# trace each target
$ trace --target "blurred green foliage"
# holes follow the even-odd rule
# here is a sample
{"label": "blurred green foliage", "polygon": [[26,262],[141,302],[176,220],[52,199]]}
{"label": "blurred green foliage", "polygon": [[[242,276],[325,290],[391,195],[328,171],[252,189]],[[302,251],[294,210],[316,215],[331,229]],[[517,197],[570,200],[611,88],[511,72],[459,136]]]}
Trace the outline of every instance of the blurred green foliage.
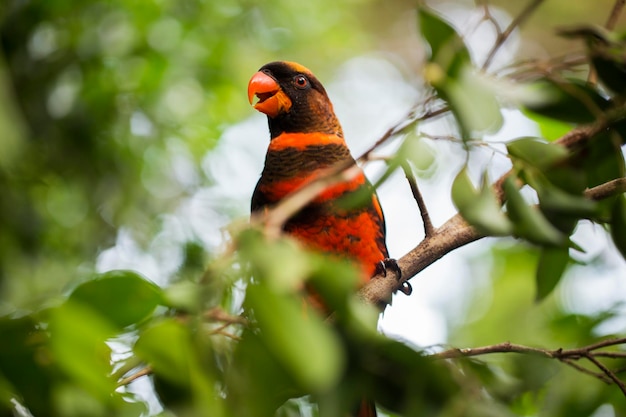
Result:
{"label": "blurred green foliage", "polygon": [[[413,75],[438,104],[447,106],[460,138],[458,152],[469,155],[476,138],[501,129],[503,101],[537,120],[543,138],[509,138],[506,156],[513,169],[504,184],[505,211],[484,172],[479,188],[471,182],[469,161],[455,178],[450,194],[460,213],[484,235],[516,237],[490,248],[489,288],[476,287],[468,314],[479,319],[450,326],[450,344],[472,346],[513,340],[536,346],[580,346],[597,341],[598,328],[618,314],[610,305],[600,314],[588,316],[566,312],[555,291],[569,267],[594,268],[569,257],[578,247],[570,238],[579,223],[589,220],[608,229],[616,247],[625,253],[626,214],[623,194],[595,202],[584,197],[584,190],[624,176],[625,98],[615,75],[625,62],[623,37],[606,35],[611,45],[587,43],[588,67],[602,63],[598,85],[567,72],[526,78],[533,100],[507,102],[509,84],[499,84],[483,73],[458,29],[433,9],[361,0],[340,3],[327,0],[303,3],[275,0],[269,2],[180,0],[75,2],[68,0],[33,1],[7,0],[0,5],[0,331],[0,416],[25,415],[23,405],[35,416],[138,416],[158,412],[145,397],[153,394],[151,387],[138,396],[123,379],[148,365],[164,415],[194,416],[343,415],[366,396],[393,415],[494,416],[519,415],[590,416],[603,406],[620,416],[626,412],[619,390],[554,361],[530,356],[500,355],[453,361],[431,360],[422,351],[377,333],[377,311],[356,298],[357,273],[349,265],[306,252],[288,239],[268,240],[259,231],[232,225],[233,248],[212,254],[193,233],[177,244],[184,259],[162,287],[131,270],[94,273],[96,255],[112,245],[120,230],[128,230],[141,245],[149,245],[165,221],[163,216],[212,179],[196,168],[227,127],[248,115],[244,87],[248,78],[263,62],[284,58],[328,68],[381,42],[371,22],[386,25],[393,10],[400,14],[409,9],[421,36],[402,33],[402,40],[413,39],[424,51],[425,73]],[[407,134],[383,179],[408,160],[419,170],[430,170],[436,154],[416,131]],[[570,128],[600,119],[608,126],[582,146],[568,150],[551,142]],[[313,288],[333,312],[332,321],[320,316],[306,304],[302,288]],[[619,369],[623,358],[611,363]],[[538,197],[530,202],[527,191]]]}

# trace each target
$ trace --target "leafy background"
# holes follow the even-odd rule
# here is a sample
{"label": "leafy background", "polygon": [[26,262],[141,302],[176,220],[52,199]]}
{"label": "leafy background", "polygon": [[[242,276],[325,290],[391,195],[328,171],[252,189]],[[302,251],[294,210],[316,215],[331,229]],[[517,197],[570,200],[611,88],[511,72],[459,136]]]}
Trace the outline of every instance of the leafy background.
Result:
{"label": "leafy background", "polygon": [[[251,111],[244,95],[247,80],[263,63],[280,58],[298,61],[313,69],[328,88],[355,155],[367,148],[423,96],[426,45],[420,38],[414,2],[345,1],[291,2],[118,1],[94,2],[5,0],[0,6],[0,316],[0,326],[6,338],[0,349],[0,400],[5,414],[11,416],[15,391],[35,415],[134,415],[161,410],[153,398],[109,397],[115,386],[108,359],[113,354],[116,377],[135,367],[130,350],[147,362],[167,364],[160,371],[168,382],[202,381],[191,386],[194,407],[227,415],[226,407],[213,397],[212,388],[223,375],[212,367],[232,351],[232,343],[198,336],[169,318],[164,306],[197,313],[207,306],[233,307],[241,302],[237,270],[224,261],[231,221],[246,219],[249,195],[260,171],[267,142],[265,120]],[[599,337],[623,332],[624,262],[600,226],[581,225],[574,240],[585,249],[551,295],[537,305],[534,277],[540,250],[508,239],[489,239],[453,253],[414,279],[415,296],[398,296],[380,322],[380,330],[417,347],[445,343],[460,347],[511,341],[549,347],[582,345]],[[533,358],[505,357],[472,365],[507,413],[535,416],[541,403],[544,415],[621,415],[619,391],[580,373]],[[604,24],[612,1],[574,4],[564,1],[545,1],[520,32],[515,32],[491,67],[500,68],[519,60],[555,56],[582,48],[582,43],[554,35],[554,27],[582,22]],[[454,214],[449,188],[466,159],[462,142],[422,140],[415,165],[436,225]],[[395,174],[379,188],[389,226],[388,243],[394,256],[401,256],[423,237],[419,217],[402,175]],[[431,4],[464,32],[473,58],[480,63],[495,40],[495,32],[480,23],[485,11],[469,2]],[[518,111],[503,109],[503,129],[486,139],[495,142],[538,133],[552,140],[570,128],[557,120],[531,121]],[[487,165],[492,179],[509,168],[488,151],[471,151],[473,178]],[[312,389],[338,377],[330,364],[322,369],[299,368],[299,384]],[[315,328],[310,335],[329,338],[316,363],[344,358],[335,336]],[[522,5],[493,1],[492,15],[504,26],[520,12]],[[392,355],[418,373],[433,376],[439,373],[403,351]],[[453,134],[451,118],[428,124],[422,131],[435,136]],[[292,305],[260,288],[257,299],[271,298],[288,313]],[[293,256],[291,246],[262,254],[272,260]],[[376,179],[385,171],[381,164],[370,164],[367,172]],[[399,348],[374,341],[376,355]],[[289,340],[277,326],[272,340]],[[199,374],[183,375],[171,369],[196,369]],[[255,239],[250,237],[250,257],[256,256]],[[130,389],[145,397],[146,385]],[[275,322],[259,313],[259,320],[271,326]],[[434,389],[448,393],[447,380]],[[407,379],[406,386],[418,387],[419,381]],[[381,151],[393,154],[397,143]],[[265,399],[253,397],[249,402],[258,405]]]}

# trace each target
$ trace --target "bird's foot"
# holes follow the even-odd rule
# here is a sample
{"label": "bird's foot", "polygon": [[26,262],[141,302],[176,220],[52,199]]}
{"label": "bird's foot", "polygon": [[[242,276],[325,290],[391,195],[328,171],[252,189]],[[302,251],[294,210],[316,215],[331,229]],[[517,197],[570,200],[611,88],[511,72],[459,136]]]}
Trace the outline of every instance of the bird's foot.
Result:
{"label": "bird's foot", "polygon": [[387,270],[390,269],[394,270],[397,274],[397,280],[401,283],[398,289],[400,291],[406,295],[410,295],[412,292],[412,288],[411,284],[407,281],[402,281],[402,271],[397,263],[396,259],[390,258],[385,258],[376,264],[376,275],[381,274],[386,277],[387,273]]}

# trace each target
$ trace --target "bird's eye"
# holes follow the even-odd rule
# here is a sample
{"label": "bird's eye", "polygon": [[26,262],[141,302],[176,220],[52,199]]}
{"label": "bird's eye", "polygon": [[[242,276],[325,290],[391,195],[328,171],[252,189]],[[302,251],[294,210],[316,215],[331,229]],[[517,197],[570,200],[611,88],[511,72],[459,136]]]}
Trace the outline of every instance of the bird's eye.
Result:
{"label": "bird's eye", "polygon": [[301,75],[298,75],[294,77],[294,82],[296,86],[297,87],[302,89],[307,87],[309,84],[308,80],[305,76]]}

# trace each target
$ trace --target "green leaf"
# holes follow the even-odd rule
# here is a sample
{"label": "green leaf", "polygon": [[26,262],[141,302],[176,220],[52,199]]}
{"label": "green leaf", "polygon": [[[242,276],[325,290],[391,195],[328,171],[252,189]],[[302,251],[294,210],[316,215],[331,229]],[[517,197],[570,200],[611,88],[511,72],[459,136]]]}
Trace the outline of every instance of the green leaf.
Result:
{"label": "green leaf", "polygon": [[[560,178],[561,174],[547,176],[537,170],[528,169],[524,171],[524,176],[530,186],[536,190],[538,195],[540,209],[546,216],[551,223],[564,233],[571,234],[577,221],[583,218],[594,218],[598,213],[598,203],[583,196],[583,190],[584,186],[580,188],[580,178],[575,174],[569,176],[569,184],[567,178]],[[551,182],[550,178],[556,179],[558,184],[564,184],[567,188],[563,189]],[[568,173],[573,174],[572,169],[565,169]],[[549,170],[548,174],[552,173],[553,170]]]}
{"label": "green leaf", "polygon": [[[79,417],[83,416],[98,417],[104,417],[114,415],[117,417],[129,417],[134,416],[147,415],[147,403],[137,402],[130,402],[124,399],[119,395],[114,396],[113,404],[104,402],[90,395],[80,385],[60,384],[54,389],[54,400],[58,415],[66,417]],[[114,409],[114,414],[110,411]]]}
{"label": "green leaf", "polygon": [[626,85],[623,80],[626,80],[626,44],[620,35],[609,31],[599,26],[583,24],[566,28],[559,31],[562,36],[573,38],[580,38],[585,40],[589,55],[600,80],[607,88],[617,94],[622,96],[626,94]]}
{"label": "green leaf", "polygon": [[452,185],[452,200],[464,219],[481,233],[490,236],[501,236],[510,235],[513,230],[512,224],[503,213],[500,205],[489,183],[486,175],[483,176],[483,183],[479,191],[473,185],[469,177],[466,166],[464,167],[456,177]]}
{"label": "green leaf", "polygon": [[540,245],[557,246],[564,245],[566,242],[565,236],[549,222],[537,208],[529,206],[526,202],[515,184],[515,180],[509,175],[504,182],[503,187],[507,200],[506,206],[509,219],[514,223],[514,234],[529,241]]}
{"label": "green leaf", "polygon": [[448,103],[458,123],[463,139],[468,139],[474,133],[496,132],[501,126],[503,121],[499,105],[491,88],[491,83],[483,76],[472,69],[470,54],[462,38],[451,25],[430,9],[422,7],[418,10],[419,25],[422,35],[430,47],[429,63],[426,67],[424,73],[425,79],[436,89],[439,96]]}
{"label": "green leaf", "polygon": [[[591,188],[605,183],[614,179],[624,177],[626,171],[625,166],[624,155],[621,148],[621,139],[615,131],[609,130],[601,133],[597,135],[582,148],[577,150],[572,157],[570,164],[573,169],[584,175],[584,188]],[[593,219],[602,222],[609,222],[612,215],[615,197],[611,197],[596,202],[598,209]]]}
{"label": "green leaf", "polygon": [[343,371],[345,360],[344,353],[337,337],[315,312],[311,311],[307,313],[304,307],[304,301],[275,293],[263,285],[255,285],[248,288],[246,301],[252,309],[259,324],[263,341],[298,383],[307,391],[316,392],[327,389],[337,382]]}
{"label": "green leaf", "polygon": [[174,282],[163,289],[163,298],[165,303],[170,307],[187,312],[198,312],[201,308],[201,297],[203,286],[197,282],[185,281]]}
{"label": "green leaf", "polygon": [[570,258],[568,247],[546,247],[541,250],[536,273],[536,301],[541,301],[549,295],[557,285],[564,273]]}
{"label": "green leaf", "polygon": [[454,79],[450,78],[446,82],[436,86],[437,90],[441,97],[447,101],[461,129],[464,138],[468,138],[473,134],[495,133],[502,127],[503,120],[499,105],[494,92],[490,87],[488,80],[468,66],[464,66],[459,72],[458,76]]}
{"label": "green leaf", "polygon": [[200,409],[204,415],[223,416],[223,405],[219,396],[215,396],[215,388],[213,354],[210,343],[197,333],[192,333],[190,329],[180,322],[174,319],[168,318],[153,325],[141,333],[133,348],[135,354],[149,364],[155,375],[155,386],[160,397],[170,407],[181,406],[188,410],[191,406],[196,412],[196,416]]}
{"label": "green leaf", "polygon": [[549,184],[544,184],[539,188],[535,187],[537,190],[541,209],[545,212],[555,213],[563,215],[574,216],[581,218],[586,218],[591,217],[597,212],[597,203],[584,197],[585,196],[571,194],[556,187]]}
{"label": "green leaf", "polygon": [[550,142],[557,140],[567,133],[572,129],[571,123],[568,123],[533,112],[529,111],[526,109],[521,109],[523,114],[534,122],[539,126],[541,137]]}
{"label": "green leaf", "polygon": [[614,179],[623,177],[626,173],[624,157],[621,148],[621,138],[613,131],[607,131],[599,134],[592,139],[584,149],[579,150],[576,155],[579,169],[583,170],[587,178],[586,186],[590,188],[604,183]]}
{"label": "green leaf", "polygon": [[622,195],[614,201],[611,219],[611,226],[610,228],[613,241],[624,258],[626,258],[626,198]]}
{"label": "green leaf", "polygon": [[459,365],[463,370],[463,371],[475,377],[487,386],[492,385],[498,382],[498,376],[490,366],[484,362],[479,359],[474,358],[470,357],[462,357],[457,360]]}
{"label": "green leaf", "polygon": [[[460,35],[456,31],[455,29],[433,10],[426,7],[420,7],[418,11],[418,17],[419,29],[422,35],[430,47],[429,63],[436,65],[436,71],[431,67],[430,71],[435,71],[442,72],[446,76],[452,78],[456,78],[462,68],[466,65],[471,64],[470,54]],[[431,80],[433,85],[437,84],[436,80]]]}
{"label": "green leaf", "polygon": [[288,238],[283,238],[271,242],[267,240],[259,232],[252,230],[248,230],[239,235],[239,252],[241,257],[250,263],[255,278],[263,281],[272,287],[274,291],[291,292],[298,291],[311,272],[312,268],[310,254],[300,248],[295,240]]}
{"label": "green leaf", "polygon": [[610,90],[617,95],[622,97],[626,96],[626,83],[623,82],[626,80],[626,44],[614,47],[599,48],[593,51],[591,55],[593,64],[598,74],[600,81]]}
{"label": "green leaf", "polygon": [[185,326],[171,319],[166,319],[149,328],[141,334],[134,347],[135,353],[152,367],[156,373],[181,386],[189,386],[191,378],[190,374],[198,365],[195,359],[194,349],[191,342],[191,334]]}
{"label": "green leaf", "polygon": [[97,311],[81,303],[70,300],[51,312],[50,323],[50,346],[56,362],[67,374],[86,390],[101,400],[108,401],[115,389],[115,381],[110,377],[111,371],[111,350],[105,342],[109,338],[116,334],[116,329],[111,326],[110,322]]}
{"label": "green leaf", "polygon": [[346,260],[340,259],[330,259],[326,256],[319,254],[311,258],[315,259],[314,267],[307,285],[311,285],[313,291],[322,298],[325,306],[331,311],[345,311],[347,299],[356,293],[362,278],[361,271],[352,263]]}
{"label": "green leaf", "polygon": [[15,389],[12,385],[4,376],[0,375],[0,409],[4,414],[6,410],[11,410],[14,406],[11,401],[16,397]]}
{"label": "green leaf", "polygon": [[136,273],[131,271],[118,270],[107,272],[78,286],[70,296],[70,301],[87,305],[102,316],[107,318],[116,326],[120,328],[139,323],[149,317],[157,306],[162,303],[162,290],[153,283],[145,279]]}
{"label": "green leaf", "polygon": [[559,145],[548,143],[538,138],[530,137],[523,137],[507,143],[507,148],[509,155],[524,162],[526,164],[542,169],[548,168],[566,159],[569,154],[566,148]]}
{"label": "green leaf", "polygon": [[342,396],[359,394],[356,398],[361,398],[364,392],[387,410],[403,416],[424,416],[424,410],[429,410],[428,415],[445,415],[442,409],[450,398],[459,393],[459,385],[443,362],[431,360],[402,342],[379,336],[364,340],[358,337],[348,337],[346,341],[349,349],[351,366],[346,377],[342,380],[345,390],[333,390],[333,394]]}
{"label": "green leaf", "polygon": [[561,81],[557,81],[549,79],[545,79],[535,83],[532,88],[547,95],[545,100],[529,103],[525,106],[529,110],[549,118],[567,122],[580,124],[593,122],[611,104],[592,85],[576,79]]}
{"label": "green leaf", "polygon": [[281,362],[267,346],[257,329],[245,329],[240,342],[236,346],[232,361],[232,365],[227,372],[227,389],[229,394],[227,398],[236,416],[267,417],[275,414],[275,409],[289,397],[300,397],[306,393],[291,376]]}
{"label": "green leaf", "polygon": [[492,83],[484,76],[472,69],[470,55],[462,39],[453,27],[429,9],[422,7],[419,11],[419,20],[422,33],[431,50],[429,61],[424,73],[425,79],[436,89],[439,96],[448,103],[458,123],[463,139],[469,139],[473,133],[496,132],[502,125],[503,121],[499,104],[491,87]]}
{"label": "green leaf", "polygon": [[549,168],[548,170],[544,170],[542,173],[550,183],[562,190],[570,194],[577,195],[582,195],[582,193],[587,187],[587,176],[584,171],[568,163],[567,165],[564,164]]}
{"label": "green leaf", "polygon": [[15,398],[19,398],[21,403],[27,406],[34,415],[47,415],[52,407],[51,396],[57,368],[49,361],[43,361],[41,357],[50,357],[50,351],[48,345],[50,333],[42,329],[39,323],[34,320],[32,316],[25,316],[17,318],[4,316],[0,318],[0,330],[3,340],[0,344],[0,415],[13,415],[13,411],[3,414],[6,405],[10,411],[14,408],[10,401]]}
{"label": "green leaf", "polygon": [[622,145],[626,144],[626,117],[623,118],[614,122],[611,127],[619,139],[619,143]]}
{"label": "green leaf", "polygon": [[432,168],[436,161],[436,150],[425,140],[413,134],[410,134],[405,138],[393,159],[392,163],[396,166],[400,164],[400,162],[406,160],[410,162],[417,172],[418,175],[433,172]]}

